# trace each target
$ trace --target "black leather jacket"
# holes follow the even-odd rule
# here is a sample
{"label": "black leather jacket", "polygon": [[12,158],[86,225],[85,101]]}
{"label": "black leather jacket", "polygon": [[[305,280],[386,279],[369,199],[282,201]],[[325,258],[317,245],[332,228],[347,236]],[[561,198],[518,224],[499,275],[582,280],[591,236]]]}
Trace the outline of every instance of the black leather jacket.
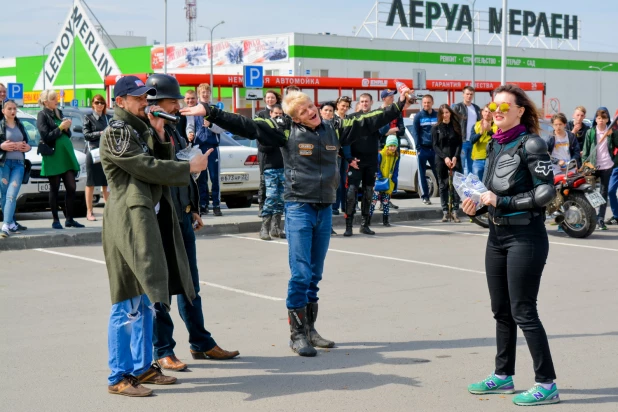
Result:
{"label": "black leather jacket", "polygon": [[[487,146],[487,158],[484,183],[488,189],[497,195],[496,207],[489,206],[488,211],[491,216],[502,216],[523,211],[535,212],[543,214],[546,206],[553,200],[556,194],[553,183],[554,179],[553,169],[546,142],[539,135],[529,134],[523,134],[515,140],[504,145],[500,145],[493,138]],[[485,207],[476,213],[484,213]]]}
{"label": "black leather jacket", "polygon": [[[63,135],[63,134],[70,138],[71,136],[71,132],[70,128],[64,131],[59,128],[55,123],[56,115],[52,110],[45,108],[37,114],[37,128],[39,131],[42,141],[50,147],[55,147],[55,141]],[[61,121],[63,117],[62,111],[58,110],[60,117]]]}
{"label": "black leather jacket", "polygon": [[[194,213],[199,213],[199,193],[197,185],[193,177],[191,177],[189,186],[178,187],[170,186],[170,192],[179,222],[182,222],[184,214],[193,212]],[[182,137],[177,129],[176,125],[166,124],[164,128],[165,133],[168,138],[173,139],[174,148],[176,153],[188,147],[188,142]],[[204,171],[201,173],[206,173],[209,171]]]}
{"label": "black leather jacket", "polygon": [[[463,143],[471,137],[471,131],[467,130],[468,112],[467,106],[462,102],[453,105],[452,108],[458,116],[460,123],[462,133]],[[481,110],[479,106],[473,103],[471,104],[475,110],[477,117],[477,121],[481,119]]]}
{"label": "black leather jacket", "polygon": [[402,109],[404,103],[398,101],[387,108],[345,119],[339,128],[335,128],[332,123],[322,122],[315,130],[282,118],[281,125],[270,119],[257,118],[253,120],[242,116],[221,111],[214,107],[206,108],[211,113],[205,118],[233,133],[252,138],[257,138],[262,144],[281,147],[284,160],[285,176],[285,184],[284,201],[322,204],[331,204],[335,202],[340,178],[337,157],[340,146],[352,143],[357,137],[376,132],[380,127],[397,118]]}
{"label": "black leather jacket", "polygon": [[100,138],[103,132],[108,125],[110,119],[111,121],[111,116],[105,115],[100,116],[97,121],[93,114],[89,114],[84,117],[83,133],[85,140],[89,142],[88,144],[90,149],[94,149],[99,147],[100,142]]}

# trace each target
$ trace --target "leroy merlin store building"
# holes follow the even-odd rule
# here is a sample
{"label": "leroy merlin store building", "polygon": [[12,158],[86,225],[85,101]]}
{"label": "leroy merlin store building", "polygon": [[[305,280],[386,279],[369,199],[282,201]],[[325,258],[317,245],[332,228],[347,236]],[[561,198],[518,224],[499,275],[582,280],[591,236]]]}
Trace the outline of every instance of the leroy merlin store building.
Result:
{"label": "leroy merlin store building", "polygon": [[[413,69],[425,69],[427,85],[432,85],[436,103],[459,100],[462,94],[447,94],[439,89],[460,89],[471,81],[471,45],[441,42],[292,33],[215,41],[211,52],[207,41],[167,45],[168,73],[210,74],[210,59],[214,59],[215,74],[226,74],[228,78],[238,80],[244,64],[261,64],[267,75],[274,76],[270,86],[278,88],[291,84],[318,90],[327,77],[368,79],[353,90],[319,90],[319,101],[334,98],[340,93],[357,95],[365,85],[393,84],[386,79],[412,80]],[[0,59],[0,83],[24,83],[24,105],[35,105],[42,86],[41,79],[47,76],[46,87],[60,91],[67,106],[75,97],[81,106],[89,106],[91,98],[98,93],[106,94],[104,83],[105,75],[163,72],[163,48],[159,46],[145,46],[93,51],[93,42],[75,30],[77,41],[56,61],[55,72],[52,77],[50,59],[57,51],[55,44],[49,56],[30,56]],[[540,107],[543,103],[546,117],[559,110],[571,115],[575,106],[584,105],[590,118],[599,105],[608,106],[612,117],[618,107],[618,54],[516,47],[509,47],[507,54],[507,82],[529,82],[543,91],[529,93]],[[500,47],[476,44],[476,79],[478,83],[500,80]],[[223,101],[226,110],[248,107],[244,91],[240,89],[232,105],[234,89],[215,84],[214,98]],[[489,102],[490,94],[477,93],[476,102],[482,104]],[[75,53],[75,73],[76,95],[73,94],[73,49]],[[108,57],[109,63],[102,68],[100,54]]]}

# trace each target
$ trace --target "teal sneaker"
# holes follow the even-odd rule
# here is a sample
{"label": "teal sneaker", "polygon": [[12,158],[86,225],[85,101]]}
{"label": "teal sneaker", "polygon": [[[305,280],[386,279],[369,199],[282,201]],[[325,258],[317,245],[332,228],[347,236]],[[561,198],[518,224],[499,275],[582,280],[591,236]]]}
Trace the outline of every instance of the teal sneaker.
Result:
{"label": "teal sneaker", "polygon": [[545,389],[538,384],[529,390],[516,395],[513,399],[514,404],[522,406],[530,406],[550,404],[555,404],[560,402],[559,393],[556,383],[555,382],[550,390]]}
{"label": "teal sneaker", "polygon": [[480,395],[487,394],[510,394],[514,393],[514,385],[513,380],[511,376],[507,376],[507,378],[503,380],[498,377],[493,373],[482,381],[468,385],[468,391],[472,394],[476,394]]}

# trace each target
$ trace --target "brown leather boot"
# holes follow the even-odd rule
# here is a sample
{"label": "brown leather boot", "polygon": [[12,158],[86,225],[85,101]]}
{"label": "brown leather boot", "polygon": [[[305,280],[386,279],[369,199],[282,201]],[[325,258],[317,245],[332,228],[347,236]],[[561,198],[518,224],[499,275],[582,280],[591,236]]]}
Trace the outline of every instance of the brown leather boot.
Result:
{"label": "brown leather boot", "polygon": [[167,376],[162,373],[161,368],[157,364],[153,364],[147,371],[137,377],[139,383],[144,384],[168,385],[176,383],[177,377]]}
{"label": "brown leather boot", "polygon": [[111,394],[116,394],[131,397],[146,397],[151,395],[153,391],[141,385],[136,377],[132,375],[126,375],[123,380],[114,385],[108,386],[108,392]]}
{"label": "brown leather boot", "polygon": [[218,346],[215,347],[208,351],[204,352],[190,351],[193,359],[203,359],[224,360],[233,359],[239,355],[239,351],[228,351],[224,350]]}
{"label": "brown leather boot", "polygon": [[171,355],[157,360],[158,365],[163,369],[178,371],[182,371],[186,369],[188,365],[180,361],[175,355]]}

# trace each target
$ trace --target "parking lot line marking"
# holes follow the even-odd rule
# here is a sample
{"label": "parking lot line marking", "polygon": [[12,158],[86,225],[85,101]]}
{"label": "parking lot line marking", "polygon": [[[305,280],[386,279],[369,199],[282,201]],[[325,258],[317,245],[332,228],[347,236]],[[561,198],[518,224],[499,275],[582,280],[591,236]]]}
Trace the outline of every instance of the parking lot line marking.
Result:
{"label": "parking lot line marking", "polygon": [[200,283],[208,286],[221,289],[238,293],[243,294],[249,296],[265,299],[275,301],[285,301],[285,299],[281,298],[264,295],[243,290],[229,287],[204,281],[200,281]]}
{"label": "parking lot line marking", "polygon": [[[338,253],[382,259],[402,262],[448,269],[472,273],[485,274],[485,271],[481,271],[450,266],[427,262],[413,260],[400,258],[356,252],[328,248],[328,251]],[[287,245],[287,242],[274,241],[263,241],[260,239],[236,235],[222,235],[225,237],[229,237],[233,238],[263,242],[269,244],[278,244]]]}
{"label": "parking lot line marking", "polygon": [[[284,301],[285,299],[255,293],[243,290],[233,288],[221,285],[203,281],[200,281],[201,284],[212,287],[234,292],[250,296],[255,297],[276,301]],[[38,248],[34,249],[34,250],[45,253],[76,259],[104,265],[106,264],[105,261],[83,257],[76,255],[69,254]]]}
{"label": "parking lot line marking", "polygon": [[[420,230],[440,232],[444,232],[463,235],[475,236],[488,237],[488,234],[482,234],[476,233],[455,231],[444,229],[430,228],[415,226],[408,225],[390,224],[394,227],[411,228]],[[597,246],[585,245],[579,244],[575,244],[560,242],[549,241],[550,244],[572,247],[577,247],[593,249],[601,250],[618,252],[618,249],[608,248]]]}

